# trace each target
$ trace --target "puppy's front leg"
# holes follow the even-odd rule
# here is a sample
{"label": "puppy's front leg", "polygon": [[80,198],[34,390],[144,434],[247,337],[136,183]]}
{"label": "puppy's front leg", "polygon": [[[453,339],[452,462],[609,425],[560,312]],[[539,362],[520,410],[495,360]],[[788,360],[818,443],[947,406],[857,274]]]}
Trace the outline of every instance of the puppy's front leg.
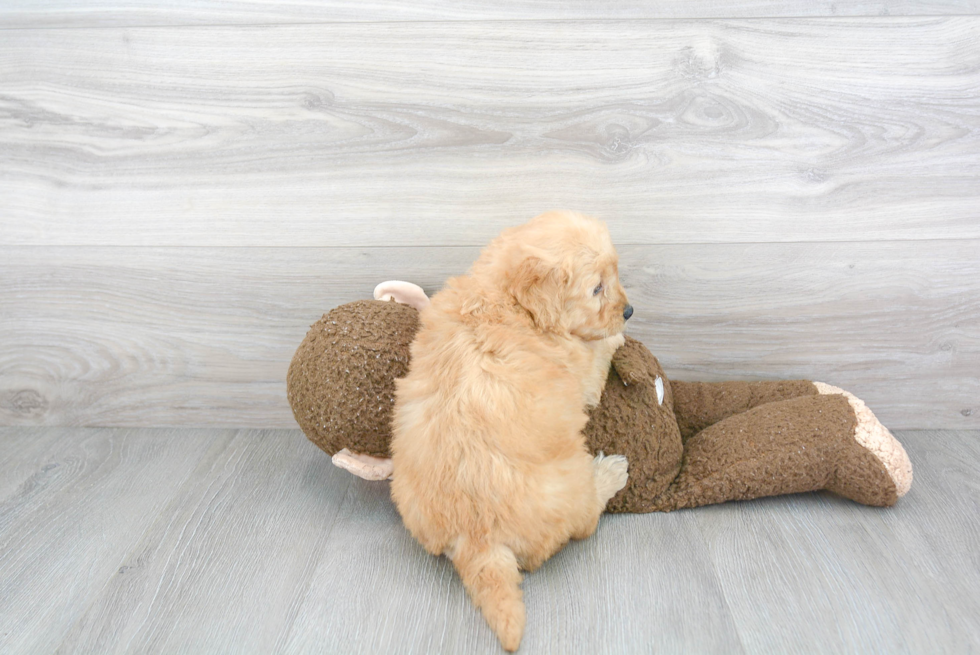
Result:
{"label": "puppy's front leg", "polygon": [[593,353],[592,367],[584,382],[583,389],[587,408],[598,406],[607,379],[612,356],[625,342],[625,337],[622,333],[600,340],[587,342]]}

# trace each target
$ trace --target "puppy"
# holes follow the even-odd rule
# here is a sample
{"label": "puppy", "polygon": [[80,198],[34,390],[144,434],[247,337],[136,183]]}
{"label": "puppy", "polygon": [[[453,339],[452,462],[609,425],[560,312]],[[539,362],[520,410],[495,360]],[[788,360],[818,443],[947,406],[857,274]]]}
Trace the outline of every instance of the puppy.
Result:
{"label": "puppy", "polygon": [[597,220],[572,212],[550,212],[504,232],[485,249],[466,275],[451,279],[420,314],[421,326],[412,345],[410,372],[397,382],[392,447],[394,474],[390,492],[407,529],[432,555],[448,554],[470,595],[507,651],[518,649],[525,625],[520,570],[533,571],[571,539],[590,537],[609,499],[627,483],[627,462],[622,456],[592,457],[585,446],[586,409],[599,403],[613,352],[625,342],[622,332],[632,310],[618,278],[618,259],[605,226]]}

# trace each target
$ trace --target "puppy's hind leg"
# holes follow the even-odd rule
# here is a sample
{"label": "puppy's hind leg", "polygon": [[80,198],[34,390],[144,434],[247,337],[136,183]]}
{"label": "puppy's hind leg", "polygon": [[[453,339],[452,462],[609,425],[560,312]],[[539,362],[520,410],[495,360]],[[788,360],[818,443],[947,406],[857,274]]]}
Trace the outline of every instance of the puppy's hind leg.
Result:
{"label": "puppy's hind leg", "polygon": [[479,546],[465,536],[461,536],[455,547],[451,558],[472,600],[481,610],[489,625],[493,629],[505,650],[513,652],[519,647],[525,626],[526,616],[520,586],[521,578],[516,557],[511,549],[503,545]]}

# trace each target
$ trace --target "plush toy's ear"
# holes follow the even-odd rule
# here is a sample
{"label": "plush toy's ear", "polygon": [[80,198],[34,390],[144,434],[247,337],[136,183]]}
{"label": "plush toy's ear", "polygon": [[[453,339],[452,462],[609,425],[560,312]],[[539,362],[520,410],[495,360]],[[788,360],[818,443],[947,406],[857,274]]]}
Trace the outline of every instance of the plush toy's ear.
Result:
{"label": "plush toy's ear", "polygon": [[508,290],[522,307],[530,313],[536,325],[543,330],[555,331],[562,327],[562,313],[570,277],[567,271],[560,264],[541,254],[531,251],[525,256],[511,276]]}
{"label": "plush toy's ear", "polygon": [[429,300],[422,288],[417,285],[408,282],[392,280],[380,283],[376,287],[373,294],[374,299],[378,300],[389,301],[393,300],[397,302],[411,306],[420,311],[429,305]]}
{"label": "plush toy's ear", "polygon": [[649,363],[640,354],[632,344],[628,342],[626,346],[619,348],[613,356],[611,363],[622,380],[627,384],[654,384],[657,376],[651,374]]}

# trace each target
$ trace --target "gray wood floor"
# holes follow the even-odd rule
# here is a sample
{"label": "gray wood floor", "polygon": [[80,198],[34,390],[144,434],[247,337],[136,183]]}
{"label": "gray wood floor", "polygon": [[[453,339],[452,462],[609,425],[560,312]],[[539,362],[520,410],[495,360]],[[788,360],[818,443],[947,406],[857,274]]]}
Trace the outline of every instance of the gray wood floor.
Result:
{"label": "gray wood floor", "polygon": [[[0,427],[0,653],[170,653],[193,652],[292,653],[467,653],[502,652],[445,559],[430,558],[405,532],[388,497],[387,483],[370,483],[347,476],[294,430],[84,429]],[[651,515],[606,515],[595,537],[569,546],[523,582],[530,618],[521,653],[689,652],[693,653],[980,652],[980,487],[975,473],[980,456],[980,433],[962,431],[899,432],[914,462],[916,479],[910,494],[892,509],[871,509],[825,494],[808,494]]]}

